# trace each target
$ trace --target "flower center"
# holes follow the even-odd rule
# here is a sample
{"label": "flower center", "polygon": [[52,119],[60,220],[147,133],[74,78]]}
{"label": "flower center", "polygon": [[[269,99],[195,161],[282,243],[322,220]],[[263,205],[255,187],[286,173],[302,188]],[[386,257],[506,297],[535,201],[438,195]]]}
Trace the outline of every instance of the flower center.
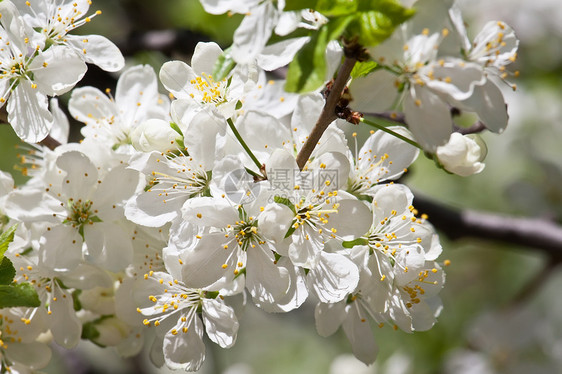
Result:
{"label": "flower center", "polygon": [[[222,103],[226,102],[225,94],[227,83],[226,79],[216,82],[211,75],[207,75],[206,73],[202,73],[202,76],[199,76],[192,80],[190,82],[193,88],[198,91],[199,95],[198,99],[204,104],[213,104],[218,105]],[[195,99],[195,94],[191,93],[190,96]]]}

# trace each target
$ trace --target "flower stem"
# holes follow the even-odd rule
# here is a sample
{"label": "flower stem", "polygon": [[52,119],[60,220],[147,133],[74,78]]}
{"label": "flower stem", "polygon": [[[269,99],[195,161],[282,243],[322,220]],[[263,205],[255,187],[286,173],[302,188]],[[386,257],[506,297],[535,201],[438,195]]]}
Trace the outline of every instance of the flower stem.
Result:
{"label": "flower stem", "polygon": [[230,128],[238,141],[252,160],[254,163],[258,168],[258,170],[261,170],[262,166],[263,166],[252,152],[245,142],[236,128],[232,120],[233,119],[227,118],[227,122]]}
{"label": "flower stem", "polygon": [[376,128],[400,139],[413,146],[418,148],[423,151],[423,148],[416,142],[394,131],[389,129],[383,125],[380,124],[373,121],[368,120],[364,118],[361,118],[360,121],[368,125]]}

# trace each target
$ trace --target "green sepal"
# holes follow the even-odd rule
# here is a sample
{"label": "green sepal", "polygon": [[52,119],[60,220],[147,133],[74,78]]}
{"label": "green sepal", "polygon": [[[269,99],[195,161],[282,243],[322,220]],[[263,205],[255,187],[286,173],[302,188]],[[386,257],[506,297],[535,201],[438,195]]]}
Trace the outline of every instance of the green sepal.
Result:
{"label": "green sepal", "polygon": [[0,235],[0,260],[4,258],[4,255],[7,250],[9,245],[14,239],[15,232],[17,228],[17,224],[16,224],[12,226],[7,230]]}
{"label": "green sepal", "polygon": [[20,283],[19,284],[5,285],[0,285],[0,308],[21,306],[26,307],[39,307],[41,304],[35,289],[30,283]]}
{"label": "green sepal", "polygon": [[90,321],[92,322],[87,322],[83,324],[82,329],[81,339],[88,340],[89,340],[95,343],[93,339],[97,339],[100,335],[100,334],[95,325],[95,321]]}
{"label": "green sepal", "polygon": [[242,275],[245,275],[246,273],[246,267],[245,267],[241,269],[240,269],[238,273],[238,274],[235,275],[234,279],[236,279]]}
{"label": "green sepal", "polygon": [[220,294],[219,291],[204,291],[203,293],[203,297],[209,299],[216,299],[219,295]]}
{"label": "green sepal", "polygon": [[292,225],[288,230],[284,237],[285,238],[287,238],[291,236],[295,231],[296,230],[294,226]]}
{"label": "green sepal", "polygon": [[348,249],[358,245],[368,245],[369,243],[367,238],[365,238],[361,237],[350,241],[343,241],[342,244],[343,247]]}
{"label": "green sepal", "polygon": [[311,92],[321,87],[324,83],[326,72],[326,62],[325,53],[328,43],[332,40],[338,39],[344,31],[349,23],[355,19],[353,15],[343,17],[339,17],[322,26],[311,36],[311,40],[298,52],[293,60],[289,65],[285,87],[285,91],[297,93]]}
{"label": "green sepal", "polygon": [[77,289],[72,292],[73,303],[73,307],[75,311],[80,311],[82,308],[81,301],[80,303],[79,297],[83,290]]}
{"label": "green sepal", "polygon": [[0,267],[0,285],[9,285],[13,282],[16,272],[16,271],[12,263],[9,258],[5,257],[1,260]]}
{"label": "green sepal", "polygon": [[81,338],[85,340],[89,340],[93,343],[100,347],[105,348],[105,345],[96,342],[96,339],[100,337],[100,333],[96,326],[101,322],[107,319],[115,317],[112,315],[102,315],[102,316],[92,321],[87,322],[83,324]]}
{"label": "green sepal", "polygon": [[242,108],[243,104],[240,100],[238,100],[235,107],[235,110],[240,110]]}
{"label": "green sepal", "polygon": [[366,76],[372,72],[377,69],[378,64],[374,61],[370,60],[363,62],[357,62],[354,67],[350,75],[353,79],[358,78]]}
{"label": "green sepal", "polygon": [[175,131],[181,136],[183,137],[183,134],[181,130],[178,125],[174,122],[170,122],[170,127]]}
{"label": "green sepal", "polygon": [[233,70],[236,64],[232,57],[230,53],[232,47],[230,47],[223,51],[223,52],[218,58],[213,68],[212,75],[213,79],[217,82],[222,80],[227,77],[229,73]]}
{"label": "green sepal", "polygon": [[274,202],[280,204],[284,205],[291,209],[291,210],[295,215],[296,213],[296,209],[294,205],[288,198],[284,198],[276,195],[275,197],[274,195]]}

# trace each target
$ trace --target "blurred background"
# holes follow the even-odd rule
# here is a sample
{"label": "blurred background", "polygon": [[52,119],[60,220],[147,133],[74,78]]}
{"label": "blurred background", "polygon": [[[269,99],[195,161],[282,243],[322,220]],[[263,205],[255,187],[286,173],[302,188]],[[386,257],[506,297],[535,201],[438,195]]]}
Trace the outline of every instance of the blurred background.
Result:
{"label": "blurred background", "polygon": [[[441,234],[444,251],[442,258],[452,260],[447,269],[447,282],[441,294],[444,308],[438,322],[430,331],[409,334],[386,327],[373,329],[381,351],[374,366],[366,367],[352,357],[350,345],[341,331],[329,338],[321,338],[315,331],[312,303],[288,314],[280,315],[267,314],[249,304],[240,320],[242,326],[234,348],[223,350],[211,344],[207,344],[207,359],[200,373],[254,374],[379,373],[562,373],[562,270],[544,253],[534,248],[474,238],[451,241]],[[482,134],[489,148],[484,172],[466,179],[436,169],[433,162],[420,156],[404,180],[415,193],[459,209],[472,209],[520,217],[543,218],[562,224],[562,7],[559,0],[466,0],[460,2],[470,37],[474,37],[488,20],[501,20],[512,26],[521,41],[518,60],[510,70],[520,70],[516,92],[506,85],[505,93],[511,123],[501,136],[489,133]],[[164,2],[145,0],[95,0],[91,9],[104,12],[78,32],[104,34],[120,47],[131,65],[142,63],[151,64],[157,72],[164,61],[172,59],[188,60],[197,42],[213,40],[225,48],[230,44],[233,31],[241,20],[239,16],[212,16],[204,13],[197,0],[168,0]],[[154,369],[145,355],[123,361],[110,349],[102,349],[88,342],[82,342],[78,348],[68,353],[54,347],[53,361],[45,371],[49,373],[168,373],[166,369]],[[25,177],[17,170],[19,143],[10,126],[2,125],[0,129],[0,169],[13,173],[17,183],[24,183]],[[102,89],[115,87],[116,78],[89,65],[89,73],[79,85],[92,85]],[[79,126],[75,124],[71,136],[73,140],[79,140]]]}

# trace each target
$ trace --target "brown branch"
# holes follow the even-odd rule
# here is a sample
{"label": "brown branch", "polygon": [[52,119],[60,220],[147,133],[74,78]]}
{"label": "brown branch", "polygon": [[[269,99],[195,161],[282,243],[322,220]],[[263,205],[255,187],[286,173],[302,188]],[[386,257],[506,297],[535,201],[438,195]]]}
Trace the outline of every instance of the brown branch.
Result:
{"label": "brown branch", "polygon": [[47,135],[47,137],[38,143],[41,145],[45,146],[51,150],[53,150],[62,144],[60,143],[49,135]]}
{"label": "brown branch", "polygon": [[497,241],[518,246],[536,248],[546,253],[554,263],[562,263],[562,227],[551,221],[535,218],[518,218],[510,216],[470,210],[456,210],[416,194],[414,204],[419,211],[428,215],[430,222],[447,237],[453,240],[468,237],[472,237]]}
{"label": "brown branch", "polygon": [[320,139],[322,135],[329,125],[332,122],[338,118],[336,114],[336,107],[341,97],[343,91],[348,81],[352,70],[358,58],[346,54],[344,61],[340,67],[336,78],[331,88],[322,111],[312,131],[297,156],[296,160],[299,167],[302,170]]}

